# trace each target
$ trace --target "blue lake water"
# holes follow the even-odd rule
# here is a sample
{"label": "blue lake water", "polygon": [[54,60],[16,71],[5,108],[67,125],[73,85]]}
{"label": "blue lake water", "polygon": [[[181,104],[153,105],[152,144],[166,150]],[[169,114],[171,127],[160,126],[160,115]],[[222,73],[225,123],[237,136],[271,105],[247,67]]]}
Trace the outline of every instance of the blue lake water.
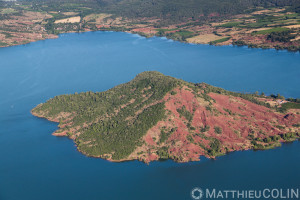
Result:
{"label": "blue lake water", "polygon": [[25,45],[0,49],[0,200],[66,200],[161,199],[191,199],[190,192],[193,187],[224,189],[235,189],[300,188],[300,142],[284,144],[281,148],[265,151],[250,151],[236,152],[213,160],[203,159],[199,162],[180,164],[169,161],[151,163],[147,165],[137,161],[118,163],[112,163],[101,159],[89,158],[77,152],[73,142],[67,138],[54,137],[50,134],[57,129],[57,124],[31,116],[30,110],[38,104],[56,95],[86,91],[103,91],[132,79],[138,73],[148,70],[156,70],[166,74],[192,82],[204,82],[233,91],[250,92],[280,93],[282,96],[300,98],[300,54],[283,51],[252,49],[227,46],[220,47],[185,44],[161,38],[144,38],[133,34],[110,32],[91,32],[78,34],[62,34],[58,39],[41,41]]}

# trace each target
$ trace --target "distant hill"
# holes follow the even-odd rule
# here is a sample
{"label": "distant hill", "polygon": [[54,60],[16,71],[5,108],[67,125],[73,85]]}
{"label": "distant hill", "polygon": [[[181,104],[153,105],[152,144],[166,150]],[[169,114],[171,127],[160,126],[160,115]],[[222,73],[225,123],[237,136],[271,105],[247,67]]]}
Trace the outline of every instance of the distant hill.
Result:
{"label": "distant hill", "polygon": [[191,18],[196,19],[203,16],[209,16],[212,14],[216,14],[222,16],[229,16],[237,14],[246,13],[257,7],[261,7],[265,8],[274,7],[290,6],[295,4],[300,1],[294,0],[120,0],[116,1],[104,0],[98,0],[98,2],[112,12],[128,17],[160,17],[166,19],[175,21],[180,20]]}
{"label": "distant hill", "polygon": [[[55,136],[67,136],[75,141],[79,151],[88,156],[98,157],[113,161],[121,161],[137,159],[146,162],[161,159],[172,159],[179,162],[197,161],[201,155],[210,158],[232,151],[250,149],[266,149],[279,146],[281,142],[294,140],[299,137],[300,115],[294,109],[284,113],[276,111],[279,107],[283,107],[285,100],[280,100],[255,94],[244,94],[231,92],[205,84],[195,84],[164,75],[158,72],[143,72],[135,77],[132,81],[115,87],[105,92],[90,92],[68,95],[57,96],[38,106],[32,110],[32,114],[52,121],[59,122],[60,129],[55,132]],[[296,104],[291,108],[297,108],[300,104]]]}
{"label": "distant hill", "polygon": [[[78,0],[22,0],[28,2],[47,4],[58,8],[62,5],[69,3],[86,5],[87,7],[91,8],[95,11],[113,13],[119,16],[132,18],[143,17],[158,17],[165,20],[175,22],[184,21],[190,18],[196,19],[201,18],[204,16],[208,17],[214,14],[221,16],[230,16],[238,14],[250,12],[253,9],[259,7],[268,8],[273,7],[292,6],[300,3],[298,0],[84,0],[86,1]],[[70,5],[70,9],[72,9],[72,5]],[[65,9],[63,6],[61,9]]]}
{"label": "distant hill", "polygon": [[251,48],[274,48],[278,50],[286,49],[293,52],[300,51],[300,7],[299,0],[83,0],[19,0],[18,3],[0,1],[0,21],[2,25],[0,33],[1,37],[0,47],[12,46],[50,38],[57,38],[60,33],[95,31],[119,31],[132,33],[147,37],[163,36],[173,40],[197,44],[247,46]]}

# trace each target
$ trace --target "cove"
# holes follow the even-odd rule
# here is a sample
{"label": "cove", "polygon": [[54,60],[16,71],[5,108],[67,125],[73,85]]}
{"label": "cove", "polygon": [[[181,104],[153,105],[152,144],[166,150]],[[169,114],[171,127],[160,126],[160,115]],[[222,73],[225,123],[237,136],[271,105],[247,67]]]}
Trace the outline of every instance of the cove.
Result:
{"label": "cove", "polygon": [[149,166],[137,161],[118,163],[113,163],[99,159],[85,157],[77,151],[72,141],[66,138],[59,138],[51,135],[57,128],[57,124],[32,116],[29,111],[38,104],[57,95],[85,91],[103,91],[132,79],[138,73],[148,70],[156,70],[171,76],[193,82],[203,82],[229,90],[243,92],[252,92],[279,93],[286,97],[300,98],[300,57],[299,53],[272,50],[250,49],[244,47],[195,45],[181,43],[163,38],[144,38],[137,35],[115,32],[90,32],[86,33],[61,34],[58,39],[41,41],[25,45],[0,49],[0,93],[0,200],[52,199],[86,199],[90,200],[109,199],[190,199],[190,192],[194,187],[224,189],[235,189],[294,188],[299,187],[300,147],[299,142],[283,144],[280,148],[264,151],[250,151],[236,152],[213,160],[203,159],[199,162],[180,164],[171,161],[153,162]]}

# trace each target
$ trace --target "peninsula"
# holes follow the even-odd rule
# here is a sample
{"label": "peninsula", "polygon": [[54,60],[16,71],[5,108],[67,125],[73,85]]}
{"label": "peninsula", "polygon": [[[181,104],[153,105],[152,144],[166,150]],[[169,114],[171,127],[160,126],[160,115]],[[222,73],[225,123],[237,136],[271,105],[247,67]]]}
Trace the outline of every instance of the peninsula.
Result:
{"label": "peninsula", "polygon": [[191,83],[155,72],[148,71],[138,74],[132,81],[117,86],[104,92],[87,92],[57,96],[37,106],[31,111],[33,115],[59,123],[59,129],[52,135],[59,136],[66,136],[74,140],[78,150],[88,156],[101,158],[113,161],[139,160],[148,163],[155,160],[164,159],[172,159],[178,162],[198,161],[202,155],[210,159],[233,151],[253,149],[267,149],[280,146],[281,142],[292,141],[300,137],[300,105],[295,98],[286,100],[281,95],[274,95],[268,96],[256,94],[247,94],[232,92],[203,83],[197,84]]}

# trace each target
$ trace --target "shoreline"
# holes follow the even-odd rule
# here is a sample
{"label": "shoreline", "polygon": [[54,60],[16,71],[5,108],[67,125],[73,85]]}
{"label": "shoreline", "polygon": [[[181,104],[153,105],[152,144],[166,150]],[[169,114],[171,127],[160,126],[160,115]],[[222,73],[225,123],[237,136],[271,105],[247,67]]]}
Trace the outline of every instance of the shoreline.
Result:
{"label": "shoreline", "polygon": [[[149,38],[154,36],[159,37],[165,37],[172,40],[190,44],[208,44],[214,46],[225,46],[229,45],[238,46],[246,46],[250,48],[286,50],[293,52],[300,52],[300,24],[299,26],[300,15],[296,9],[290,9],[289,5],[284,6],[274,5],[259,7],[254,6],[252,10],[241,10],[242,12],[227,14],[215,12],[204,14],[190,18],[185,17],[172,20],[167,17],[153,15],[145,16],[130,16],[119,13],[113,14],[113,11],[96,10],[86,13],[75,12],[76,9],[72,9],[74,12],[61,11],[56,8],[48,7],[48,3],[37,5],[38,9],[25,9],[31,5],[27,3],[15,4],[9,4],[10,12],[4,13],[6,17],[0,20],[3,26],[3,30],[0,34],[1,41],[0,46],[5,47],[15,46],[29,43],[41,40],[58,38],[59,34],[72,33],[80,33],[94,31],[105,31],[124,32],[138,35]],[[82,7],[82,5],[78,5],[78,9]],[[19,14],[15,15],[17,9]]]}
{"label": "shoreline", "polygon": [[[137,158],[128,159],[128,158],[123,159],[119,160],[107,159],[100,156],[95,156],[86,154],[78,148],[78,146],[75,142],[76,141],[67,135],[56,135],[54,134],[56,131],[61,129],[58,123],[57,127],[58,129],[50,135],[57,137],[66,137],[74,142],[77,152],[78,152],[85,156],[85,157],[92,158],[102,159],[103,160],[114,163],[131,162],[137,161],[145,164],[149,165],[150,163],[157,162],[171,161],[177,164],[178,164],[199,163],[203,161],[203,158],[208,160],[213,161],[217,160],[217,158],[229,155],[230,154],[237,152],[250,151],[256,152],[261,151],[265,151],[275,149],[282,148],[282,145],[289,144],[300,141],[300,137],[296,138],[293,139],[295,140],[285,141],[279,141],[278,143],[274,143],[270,148],[261,149],[249,148],[238,150],[226,152],[222,154],[218,155],[214,157],[208,157],[204,155],[200,155],[198,160],[190,160],[186,162],[179,162],[171,158],[165,159],[161,159],[161,158],[147,162],[144,161]],[[59,123],[59,122],[48,118],[33,112],[31,109],[30,113],[34,116],[38,118],[45,119],[51,122]]]}
{"label": "shoreline", "polygon": [[300,51],[293,51],[286,49],[277,49],[273,47],[272,48],[252,47],[250,46],[252,45],[235,45],[231,43],[232,44],[215,44],[197,43],[193,43],[186,41],[175,40],[167,37],[168,36],[159,36],[153,35],[155,36],[149,36],[145,35],[135,32],[125,31],[105,30],[94,30],[96,31],[91,30],[91,31],[70,32],[66,32],[57,34],[56,37],[52,37],[46,38],[40,40],[38,39],[34,41],[31,41],[27,43],[21,44],[15,44],[7,46],[0,46],[0,50],[2,48],[8,48],[22,46],[29,45],[29,44],[42,41],[59,39],[62,36],[60,35],[69,34],[80,34],[84,33],[101,32],[108,32],[121,33],[125,33],[134,35],[138,35],[140,37],[147,38],[145,39],[154,38],[166,38],[166,40],[172,40],[173,42],[177,42],[185,44],[194,45],[201,45],[219,47],[225,46],[231,47],[246,48],[251,49],[270,50],[274,50],[278,52],[287,52],[295,54],[300,54]]}
{"label": "shoreline", "polygon": [[[52,133],[53,136],[62,137],[67,137],[73,141],[76,147],[76,150],[87,157],[100,158],[112,162],[124,162],[133,161],[137,160],[147,164],[154,161],[159,161],[161,157],[157,157],[153,159],[144,159],[138,156],[140,154],[131,154],[126,158],[124,158],[117,160],[112,159],[112,154],[92,155],[80,149],[80,143],[77,143],[76,140],[80,131],[80,127],[78,128],[63,130],[66,126],[72,119],[69,114],[71,113],[62,112],[58,114],[54,117],[47,117],[47,113],[39,112],[34,112],[34,109],[43,106],[40,104],[34,108],[30,111],[32,115],[36,117],[45,119],[49,121],[58,123],[57,130]],[[215,160],[217,157],[224,156],[230,153],[238,151],[245,151],[250,150],[257,151],[273,149],[279,147],[284,143],[288,143],[293,142],[300,139],[299,133],[296,133],[295,137],[287,139],[281,135],[288,134],[284,132],[279,133],[276,135],[280,136],[278,140],[272,142],[267,146],[264,145],[260,147],[255,145],[247,145],[242,148],[230,149],[214,154],[216,155],[211,155],[207,152],[203,152],[198,158],[198,160],[184,159],[180,160],[176,160],[176,157],[171,157],[161,159],[164,160],[171,160],[177,163],[187,163],[196,161],[200,161],[199,160],[201,156],[210,159]],[[157,155],[152,153],[147,154],[147,156]]]}

